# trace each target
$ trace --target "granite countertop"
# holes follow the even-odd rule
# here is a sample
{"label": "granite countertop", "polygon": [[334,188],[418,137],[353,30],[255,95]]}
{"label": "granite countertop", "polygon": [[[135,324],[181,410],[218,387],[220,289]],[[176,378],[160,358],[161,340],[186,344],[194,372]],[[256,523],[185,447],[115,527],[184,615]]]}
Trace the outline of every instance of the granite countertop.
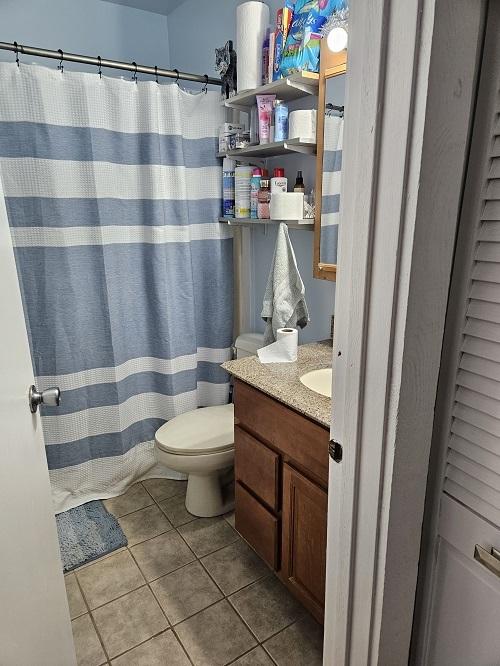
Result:
{"label": "granite countertop", "polygon": [[280,363],[262,364],[256,355],[222,363],[222,367],[235,377],[267,394],[289,407],[322,425],[329,428],[331,420],[331,399],[315,392],[303,385],[300,381],[299,377],[310,371],[323,368],[332,367],[332,347],[329,341],[300,345],[298,349],[298,358],[296,362],[290,363]]}

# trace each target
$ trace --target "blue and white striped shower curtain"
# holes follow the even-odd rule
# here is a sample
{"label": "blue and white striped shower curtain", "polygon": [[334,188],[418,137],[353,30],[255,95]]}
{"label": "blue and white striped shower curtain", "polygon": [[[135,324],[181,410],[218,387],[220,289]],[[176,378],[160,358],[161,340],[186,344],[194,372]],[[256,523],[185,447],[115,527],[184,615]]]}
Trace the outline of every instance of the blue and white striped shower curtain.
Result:
{"label": "blue and white striped shower curtain", "polygon": [[340,205],[343,137],[343,128],[344,122],[343,118],[327,114],[325,117],[324,138],[323,175],[321,223],[320,262],[333,265],[337,263],[338,227],[340,220],[339,209]]}
{"label": "blue and white striped shower curtain", "polygon": [[221,170],[216,157],[216,138],[222,115],[218,93],[190,94],[172,85],[116,79],[33,66],[0,63],[0,168],[20,281],[37,385],[41,389],[57,384],[63,392],[60,408],[44,408],[42,418],[56,513],[92,499],[118,495],[135,479],[164,474],[154,466],[153,442],[155,430],[171,417],[194,408],[228,402],[228,378],[218,365],[229,357],[232,340],[232,242],[229,231],[217,222],[220,208]]}

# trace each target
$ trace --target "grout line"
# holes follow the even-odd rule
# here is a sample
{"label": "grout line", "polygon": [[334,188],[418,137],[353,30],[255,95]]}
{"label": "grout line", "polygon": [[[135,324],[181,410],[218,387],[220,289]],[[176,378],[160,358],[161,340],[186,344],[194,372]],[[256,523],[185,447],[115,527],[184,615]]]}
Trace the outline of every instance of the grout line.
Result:
{"label": "grout line", "polygon": [[108,601],[99,605],[94,608],[89,610],[90,613],[92,613],[122,598],[149,585],[146,580],[145,582],[138,586]]}
{"label": "grout line", "polygon": [[110,658],[106,648],[103,640],[96,624],[93,616],[88,602],[83,589],[77,576],[75,574],[75,578],[78,587],[82,596],[85,605],[91,621],[99,641],[101,645],[107,661],[109,662]]}
{"label": "grout line", "polygon": [[191,658],[191,657],[183,643],[174,627],[172,627],[172,630],[176,638],[182,649],[186,655],[191,665],[194,666],[194,662]]}
{"label": "grout line", "polygon": [[171,627],[167,627],[167,628],[161,631],[154,634],[145,640],[122,652],[114,656],[112,659],[113,660],[117,659],[122,656],[143,645],[149,641],[169,631],[171,631]]}

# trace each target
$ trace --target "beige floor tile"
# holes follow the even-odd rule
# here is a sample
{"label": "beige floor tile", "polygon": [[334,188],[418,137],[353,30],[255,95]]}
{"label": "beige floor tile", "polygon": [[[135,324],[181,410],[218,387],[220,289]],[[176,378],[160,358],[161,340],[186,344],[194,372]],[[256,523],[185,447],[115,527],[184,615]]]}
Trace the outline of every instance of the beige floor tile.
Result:
{"label": "beige floor tile", "polygon": [[192,521],[198,518],[188,512],[185,505],[185,495],[179,495],[172,498],[170,498],[159,503],[160,508],[162,509],[174,527],[178,527]]}
{"label": "beige floor tile", "polygon": [[275,576],[271,576],[255,583],[241,590],[230,597],[230,602],[252,631],[261,642],[283,629],[304,615],[306,611]]}
{"label": "beige floor tile", "polygon": [[226,600],[223,600],[176,626],[176,631],[179,637],[195,666],[222,666],[229,663],[249,650],[256,642],[251,634]]}
{"label": "beige floor tile", "polygon": [[143,585],[145,581],[139,569],[128,551],[125,550],[117,554],[78,571],[76,575],[91,610],[135,589]]}
{"label": "beige floor tile", "polygon": [[149,494],[157,501],[159,501],[179,495],[186,494],[187,481],[183,481],[167,479],[149,479],[142,482]]}
{"label": "beige floor tile", "polygon": [[164,533],[172,529],[172,525],[165,515],[156,505],[153,505],[119,518],[119,522],[127,538],[129,547],[136,544]]}
{"label": "beige floor tile", "polygon": [[194,555],[179,535],[175,531],[171,531],[135,546],[130,549],[142,572],[148,581],[151,581],[175,570],[186,564],[190,563],[195,559]]}
{"label": "beige floor tile", "polygon": [[147,640],[168,627],[168,623],[157,601],[149,588],[145,586],[99,608],[92,613],[98,630],[109,656],[113,658]]}
{"label": "beige floor tile", "polygon": [[274,666],[274,663],[261,646],[259,646],[250,652],[244,655],[232,663],[231,666]]}
{"label": "beige floor tile", "polygon": [[172,625],[176,624],[221,599],[222,595],[204,569],[197,561],[151,583],[151,587]]}
{"label": "beige floor tile", "polygon": [[180,644],[172,631],[167,631],[161,634],[112,661],[112,666],[190,666],[190,662]]}
{"label": "beige floor tile", "polygon": [[322,666],[323,640],[323,629],[312,617],[308,615],[303,618],[281,632],[264,643],[264,647],[279,666]]}
{"label": "beige floor tile", "polygon": [[129,488],[125,493],[117,497],[105,500],[104,501],[105,508],[118,518],[150,505],[154,503],[151,497],[144,488],[141,483],[136,483]]}
{"label": "beige floor tile", "polygon": [[201,560],[204,566],[226,596],[270,574],[270,569],[242,539],[220,550],[205,557]]}
{"label": "beige floor tile", "polygon": [[106,663],[107,659],[100,642],[89,614],[85,614],[72,621],[72,627],[74,643],[78,666],[100,666]]}
{"label": "beige floor tile", "polygon": [[202,557],[234,542],[240,538],[236,531],[221,517],[215,518],[202,518],[184,525],[178,528],[179,532],[198,557]]}
{"label": "beige floor tile", "polygon": [[71,573],[65,576],[65,583],[67,596],[71,619],[74,619],[87,612],[87,608],[74,573]]}
{"label": "beige floor tile", "polygon": [[224,515],[225,520],[234,528],[235,526],[235,512],[233,511],[229,513]]}

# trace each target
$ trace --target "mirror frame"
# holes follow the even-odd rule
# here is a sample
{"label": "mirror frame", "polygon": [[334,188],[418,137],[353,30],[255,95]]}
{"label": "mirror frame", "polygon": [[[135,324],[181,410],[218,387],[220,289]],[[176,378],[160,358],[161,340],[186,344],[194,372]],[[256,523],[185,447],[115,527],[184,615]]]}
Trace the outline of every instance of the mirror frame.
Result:
{"label": "mirror frame", "polygon": [[319,279],[336,281],[337,265],[321,263],[320,259],[321,237],[321,220],[323,176],[324,133],[325,119],[325,104],[327,81],[331,78],[347,73],[347,50],[337,53],[332,53],[327,45],[327,40],[323,39],[321,45],[317,121],[317,146],[316,173],[314,237],[313,276]]}

